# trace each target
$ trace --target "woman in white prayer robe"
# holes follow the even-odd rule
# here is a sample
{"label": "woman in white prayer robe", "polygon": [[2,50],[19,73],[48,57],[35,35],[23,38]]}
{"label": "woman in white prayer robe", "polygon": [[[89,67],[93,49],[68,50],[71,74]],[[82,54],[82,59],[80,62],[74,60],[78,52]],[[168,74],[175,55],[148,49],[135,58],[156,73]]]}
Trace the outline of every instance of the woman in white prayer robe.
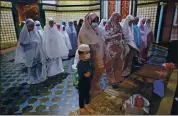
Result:
{"label": "woman in white prayer robe", "polygon": [[[60,25],[60,29],[59,32],[65,43],[65,44],[70,52],[71,49],[72,51],[72,48],[69,36],[66,30],[65,31],[65,26],[64,25]],[[68,59],[68,57],[64,57],[61,59]]]}
{"label": "woman in white prayer robe", "polygon": [[44,46],[45,52],[47,56],[48,60],[48,65],[47,76],[49,76],[49,77],[57,75],[63,72],[64,71],[62,61],[62,57],[67,57],[69,52],[69,51],[61,35],[60,34],[54,21],[51,17],[50,20],[49,18],[46,27],[45,25],[44,36]]}
{"label": "woman in white prayer robe", "polygon": [[101,35],[101,38],[104,40],[105,27],[105,25],[107,21],[106,19],[102,19],[98,27],[99,27],[99,31]]}
{"label": "woman in white prayer robe", "polygon": [[41,23],[39,21],[35,21],[35,25],[38,31],[38,32],[42,38],[44,32],[41,26]]}
{"label": "woman in white prayer robe", "polygon": [[[16,49],[15,63],[20,63],[24,63],[28,70],[28,74],[27,83],[30,84],[36,84],[41,82],[47,79],[46,74],[46,57],[42,48],[42,39],[39,34],[36,28],[35,23],[32,19],[27,19],[27,20],[22,29],[20,33],[20,35],[17,50]],[[18,62],[19,60],[20,59],[24,59],[23,62]],[[19,55],[16,54],[23,54],[23,56]],[[23,53],[18,53],[21,52]],[[20,49],[22,50],[19,50]]]}
{"label": "woman in white prayer robe", "polygon": [[63,24],[61,30],[61,31],[64,37],[64,40],[66,45],[68,49],[68,50],[72,50],[72,48],[69,36],[65,28],[66,28]]}
{"label": "woman in white prayer robe", "polygon": [[121,76],[127,77],[131,72],[133,57],[136,56],[137,52],[139,52],[139,49],[138,49],[134,40],[134,34],[133,25],[134,17],[132,15],[128,15],[121,23],[122,28],[123,32],[123,37],[124,35],[123,39],[126,44],[128,44],[130,49],[125,59],[124,60],[123,71],[123,75]]}

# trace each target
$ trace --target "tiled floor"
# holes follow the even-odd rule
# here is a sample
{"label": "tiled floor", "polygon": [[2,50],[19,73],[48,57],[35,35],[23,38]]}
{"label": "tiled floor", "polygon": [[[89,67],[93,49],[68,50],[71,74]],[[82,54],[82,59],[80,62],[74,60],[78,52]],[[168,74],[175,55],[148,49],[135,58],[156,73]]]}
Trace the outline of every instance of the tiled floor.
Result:
{"label": "tiled floor", "polygon": [[[52,77],[47,80],[46,81],[36,85],[28,85],[26,82],[27,74],[24,66],[22,65],[13,64],[14,52],[10,52],[10,53],[3,55],[1,55],[1,59],[0,92],[0,114],[55,114],[66,115],[70,113],[68,112],[75,111],[78,109],[78,95],[77,90],[74,85],[73,87],[74,76],[73,76],[75,71],[71,69],[71,65],[73,64],[73,59],[71,59],[67,61],[63,61],[64,69],[65,67],[65,72],[55,77]],[[101,82],[101,84],[103,88],[107,88],[107,82],[103,75],[103,78]],[[155,52],[156,50],[152,54],[159,56],[160,52]],[[161,50],[165,53],[161,53],[164,57],[167,51],[165,50]],[[158,62],[153,60],[152,63],[154,62],[159,64],[161,62]]]}

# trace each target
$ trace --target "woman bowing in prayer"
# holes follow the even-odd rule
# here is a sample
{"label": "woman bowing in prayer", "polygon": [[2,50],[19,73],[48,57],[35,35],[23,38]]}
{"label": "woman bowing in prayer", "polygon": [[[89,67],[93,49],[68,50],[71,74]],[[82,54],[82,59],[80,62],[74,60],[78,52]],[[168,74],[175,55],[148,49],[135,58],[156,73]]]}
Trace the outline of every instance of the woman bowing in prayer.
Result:
{"label": "woman bowing in prayer", "polygon": [[105,29],[105,25],[107,21],[106,19],[102,19],[99,25],[99,30],[103,40],[104,40],[104,35]]}
{"label": "woman bowing in prayer", "polygon": [[133,59],[135,55],[136,56],[139,51],[139,49],[138,49],[136,44],[134,40],[134,32],[133,27],[134,17],[132,15],[128,15],[121,24],[123,31],[123,39],[126,44],[128,44],[128,45],[130,49],[127,55],[124,59],[123,72],[122,76],[127,77],[131,72]]}
{"label": "woman bowing in prayer", "polygon": [[45,52],[47,56],[48,60],[48,66],[47,75],[50,76],[54,76],[64,71],[62,61],[62,59],[60,58],[68,56],[68,54],[69,52],[67,47],[66,46],[64,41],[61,36],[53,19],[51,18],[49,18],[46,26],[44,32],[44,44]]}
{"label": "woman bowing in prayer", "polygon": [[75,56],[76,51],[77,47],[77,35],[74,25],[72,21],[70,21],[68,27],[67,25],[66,30],[69,36],[72,47],[72,50],[69,51],[69,57],[71,57]]}
{"label": "woman bowing in prayer", "polygon": [[[34,84],[39,83],[47,79],[46,76],[46,57],[42,48],[42,40],[43,40],[38,32],[36,28],[35,23],[32,19],[27,19],[25,24],[24,25],[20,34],[17,50],[18,51],[19,48],[22,50],[20,51],[24,53],[24,58],[25,66],[27,67],[28,71],[28,79],[27,83],[30,84]],[[19,59],[19,57],[22,57],[16,55],[15,59]],[[17,53],[19,52],[15,52]]]}

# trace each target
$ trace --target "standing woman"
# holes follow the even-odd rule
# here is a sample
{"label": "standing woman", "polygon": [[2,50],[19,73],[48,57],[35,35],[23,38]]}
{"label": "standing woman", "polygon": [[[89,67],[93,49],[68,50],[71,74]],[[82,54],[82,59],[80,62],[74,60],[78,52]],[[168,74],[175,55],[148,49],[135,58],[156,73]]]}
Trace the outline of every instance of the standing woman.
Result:
{"label": "standing woman", "polygon": [[83,19],[80,19],[77,27],[77,36],[78,36],[80,29],[83,23]]}
{"label": "standing woman", "polygon": [[144,52],[145,50],[145,54],[146,56],[144,57],[147,57],[149,49],[151,44],[155,42],[155,39],[150,25],[151,21],[151,19],[149,18],[147,18],[145,24],[144,25],[144,29],[146,34],[147,40],[147,47],[146,45]]}
{"label": "standing woman", "polygon": [[92,12],[86,15],[82,26],[80,30],[78,38],[79,38],[79,44],[85,44],[89,45],[91,54],[91,58],[94,65],[95,71],[94,76],[91,83],[91,92],[102,92],[102,89],[100,87],[100,83],[102,76],[102,75],[104,72],[104,48],[105,50],[104,42],[101,38],[100,34],[99,36],[99,31],[98,27],[99,17],[94,13]]}
{"label": "standing woman", "polygon": [[[122,76],[122,62],[121,55],[124,48],[127,48],[127,46],[123,46],[122,41],[122,28],[119,22],[121,21],[121,17],[120,14],[115,12],[115,13],[112,14],[109,20],[106,24],[105,29],[106,30],[104,36],[106,45],[105,56],[105,60],[106,76],[110,85],[112,85],[115,89],[115,87],[117,88],[119,83],[125,79]],[[124,57],[124,54],[123,55]]]}
{"label": "standing woman", "polygon": [[62,26],[62,30],[61,30],[63,34],[65,43],[68,49],[68,50],[72,50],[72,48],[69,36],[65,28],[66,28],[63,24]]}
{"label": "standing woman", "polygon": [[141,38],[140,31],[138,27],[138,24],[139,18],[137,17],[136,16],[133,24],[134,32],[134,39],[136,44],[139,49],[140,49]]}
{"label": "standing woman", "polygon": [[69,51],[69,57],[71,57],[75,56],[76,51],[77,47],[77,33],[75,29],[74,25],[72,21],[70,21],[68,27],[67,25],[66,30],[69,36],[72,47],[72,50]]}
{"label": "standing woman", "polygon": [[131,72],[133,59],[135,55],[136,56],[139,51],[139,49],[138,49],[136,44],[134,40],[134,31],[133,27],[134,17],[132,15],[128,15],[125,19],[121,24],[123,31],[123,36],[124,34],[123,38],[125,43],[128,44],[128,45],[130,49],[127,55],[124,59],[123,72],[122,76],[127,77]]}
{"label": "standing woman", "polygon": [[138,26],[140,31],[141,39],[140,53],[140,61],[145,62],[147,57],[148,56],[144,53],[146,52],[144,51],[147,46],[147,38],[146,33],[144,27],[144,26],[146,19],[144,18],[140,18],[139,23],[138,21]]}
{"label": "standing woman", "polygon": [[99,30],[103,40],[104,40],[104,37],[105,27],[107,20],[106,19],[102,19],[99,25]]}
{"label": "standing woman", "polygon": [[75,30],[77,31],[77,21],[72,22],[74,23]]}
{"label": "standing woman", "polygon": [[41,23],[39,21],[35,21],[35,25],[40,35],[43,36],[43,30],[41,26]]}
{"label": "standing woman", "polygon": [[69,52],[67,47],[66,46],[64,41],[61,36],[53,19],[51,18],[49,18],[46,27],[44,31],[44,44],[45,52],[47,56],[48,60],[48,66],[47,75],[50,76],[54,76],[64,71],[62,61],[62,59],[60,58],[68,56],[68,54]]}
{"label": "standing woman", "polygon": [[[46,57],[42,48],[42,39],[37,31],[36,27],[35,26],[35,22],[31,19],[27,19],[25,24],[24,25],[20,34],[18,48],[17,46],[17,51],[20,47],[21,48],[21,52],[25,53],[24,54],[24,61],[26,68],[27,66],[28,72],[28,79],[27,83],[30,84],[34,84],[39,83],[47,79],[46,76]],[[16,55],[15,60],[15,61],[21,57]],[[16,52],[17,54],[19,53],[17,52]]]}

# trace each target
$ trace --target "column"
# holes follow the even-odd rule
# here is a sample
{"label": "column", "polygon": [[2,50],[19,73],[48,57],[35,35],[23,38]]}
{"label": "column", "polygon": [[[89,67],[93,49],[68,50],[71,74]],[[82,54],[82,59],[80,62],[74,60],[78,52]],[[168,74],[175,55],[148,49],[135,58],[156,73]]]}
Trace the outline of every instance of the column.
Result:
{"label": "column", "polygon": [[116,0],[115,5],[115,12],[121,13],[121,0]]}
{"label": "column", "polygon": [[174,16],[174,20],[173,24],[174,26],[178,25],[178,4],[177,2],[176,7]]}
{"label": "column", "polygon": [[129,3],[129,15],[131,15],[132,4],[132,0],[130,0]]}
{"label": "column", "polygon": [[115,0],[108,0],[108,9],[109,7],[108,16],[109,18],[111,16],[114,11],[115,13]]}
{"label": "column", "polygon": [[127,15],[129,15],[129,1],[131,0],[121,0],[121,11],[122,19],[126,18]]}
{"label": "column", "polygon": [[108,1],[106,0],[101,1],[103,2],[103,18],[108,19]]}
{"label": "column", "polygon": [[160,37],[161,32],[160,34],[161,31],[161,28],[163,27],[161,27],[163,16],[164,7],[165,3],[162,2],[160,3],[161,7],[159,19],[158,30],[156,39],[156,43],[159,43]]}

